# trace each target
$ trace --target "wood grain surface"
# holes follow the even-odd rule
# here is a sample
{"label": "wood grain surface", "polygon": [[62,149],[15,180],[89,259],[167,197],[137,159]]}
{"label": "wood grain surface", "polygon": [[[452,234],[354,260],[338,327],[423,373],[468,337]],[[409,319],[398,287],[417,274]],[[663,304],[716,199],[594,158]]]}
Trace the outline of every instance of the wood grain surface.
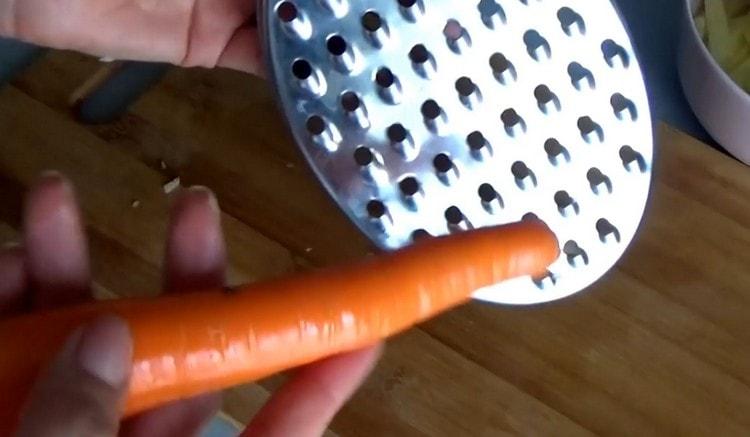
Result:
{"label": "wood grain surface", "polygon": [[[443,435],[447,436],[546,435],[750,435],[750,171],[744,166],[664,125],[657,128],[658,158],[653,196],[639,237],[617,268],[586,292],[565,301],[528,308],[513,308],[471,303],[389,341],[385,356],[369,381],[332,423],[330,434],[345,436]],[[235,72],[173,69],[162,83],[145,95],[120,122],[88,127],[75,121],[70,110],[70,96],[100,68],[95,60],[76,54],[52,52],[0,94],[0,242],[17,239],[22,194],[43,169],[57,169],[67,174],[76,185],[89,229],[96,293],[102,297],[151,294],[160,289],[160,269],[169,198],[162,187],[178,176],[183,185],[204,184],[216,192],[224,211],[223,221],[230,250],[230,282],[252,281],[366,256],[374,250],[322,191],[290,141],[266,83]],[[285,377],[280,376],[226,392],[225,412],[245,422]]]}

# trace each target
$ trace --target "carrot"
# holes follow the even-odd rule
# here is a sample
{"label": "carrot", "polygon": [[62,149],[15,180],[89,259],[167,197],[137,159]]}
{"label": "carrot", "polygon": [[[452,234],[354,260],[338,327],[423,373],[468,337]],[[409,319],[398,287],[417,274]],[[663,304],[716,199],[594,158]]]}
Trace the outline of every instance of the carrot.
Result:
{"label": "carrot", "polygon": [[0,430],[14,427],[24,400],[37,374],[53,357],[69,334],[77,327],[103,314],[117,314],[128,322],[134,338],[134,359],[125,415],[130,415],[173,400],[253,381],[287,369],[312,362],[327,356],[371,345],[468,300],[475,290],[516,276],[541,274],[558,257],[558,244],[552,233],[541,222],[529,222],[423,241],[399,252],[372,258],[360,264],[290,277],[231,290],[220,290],[165,296],[153,299],[128,299],[98,302],[25,315],[0,321],[0,394],[4,399],[0,413]]}

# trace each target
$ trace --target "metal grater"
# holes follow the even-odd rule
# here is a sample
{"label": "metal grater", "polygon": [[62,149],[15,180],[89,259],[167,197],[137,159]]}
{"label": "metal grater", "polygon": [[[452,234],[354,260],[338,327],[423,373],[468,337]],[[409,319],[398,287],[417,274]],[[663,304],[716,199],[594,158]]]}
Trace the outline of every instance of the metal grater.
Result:
{"label": "metal grater", "polygon": [[291,130],[318,177],[346,213],[368,237],[384,249],[398,249],[420,238],[534,218],[543,220],[557,233],[563,254],[544,277],[518,279],[477,291],[477,299],[506,304],[533,304],[560,299],[584,289],[604,275],[622,255],[639,226],[650,189],[653,147],[651,118],[642,74],[627,32],[614,6],[607,0],[268,0],[261,10],[268,65]]}

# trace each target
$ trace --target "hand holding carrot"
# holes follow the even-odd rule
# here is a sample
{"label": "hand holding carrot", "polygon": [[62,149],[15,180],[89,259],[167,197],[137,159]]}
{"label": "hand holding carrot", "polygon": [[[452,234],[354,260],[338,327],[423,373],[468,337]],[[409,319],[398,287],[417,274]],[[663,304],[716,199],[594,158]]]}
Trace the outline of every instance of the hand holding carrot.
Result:
{"label": "hand holding carrot", "polygon": [[[0,390],[7,400],[0,411],[0,428],[13,429],[28,398],[25,415],[20,417],[22,435],[41,435],[73,425],[72,433],[115,431],[122,411],[135,429],[161,430],[188,432],[200,425],[202,416],[192,412],[176,425],[163,425],[171,413],[143,413],[150,409],[258,379],[295,367],[305,368],[270,402],[245,432],[250,434],[319,435],[330,420],[369,371],[377,354],[372,345],[469,300],[476,290],[517,276],[542,274],[559,254],[558,243],[548,228],[539,221],[473,231],[446,238],[430,239],[403,250],[351,265],[240,287],[230,294],[217,286],[223,280],[222,267],[225,258],[216,202],[205,189],[189,191],[178,200],[167,250],[167,289],[202,291],[151,299],[132,299],[73,305],[59,310],[43,307],[84,296],[89,277],[82,234],[71,191],[59,176],[50,176],[33,192],[26,215],[26,266],[18,262],[10,275],[23,279],[25,266],[38,310],[0,321]],[[5,292],[9,306],[18,301],[24,281],[16,281],[17,288]],[[338,356],[313,365],[317,360]]]}
{"label": "hand holding carrot", "polygon": [[[21,421],[20,436],[79,435],[117,435],[121,411],[127,392],[133,346],[129,327],[119,318],[103,317],[76,331],[37,381]],[[0,314],[5,315],[77,303],[89,298],[90,275],[84,235],[70,185],[59,175],[50,174],[43,177],[29,195],[24,216],[23,246],[0,251]],[[325,360],[302,369],[275,395],[249,425],[245,435],[319,435],[340,407],[368,374],[380,354],[376,346]],[[174,204],[165,260],[167,290],[187,290],[221,285],[224,277],[225,254],[215,199],[206,189],[193,189],[181,194]],[[219,407],[220,399],[216,393],[171,403],[125,420],[121,425],[121,435],[152,436],[191,435],[204,425]],[[2,393],[7,402],[12,394]]]}

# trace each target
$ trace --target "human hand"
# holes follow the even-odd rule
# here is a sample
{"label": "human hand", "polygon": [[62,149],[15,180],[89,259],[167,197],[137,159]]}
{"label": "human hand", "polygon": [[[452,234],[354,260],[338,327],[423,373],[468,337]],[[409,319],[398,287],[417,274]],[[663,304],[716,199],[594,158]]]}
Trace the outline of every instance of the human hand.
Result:
{"label": "human hand", "polygon": [[256,10],[256,0],[0,0],[0,35],[54,48],[75,50],[95,55],[127,60],[166,62],[182,66],[225,67],[262,75],[261,54],[257,32],[251,20]]}
{"label": "human hand", "polygon": [[[19,436],[92,435],[118,435],[131,436],[152,436],[191,435],[198,432],[219,406],[219,394],[210,394],[174,403],[120,422],[120,410],[126,394],[131,361],[132,343],[127,325],[119,318],[107,317],[81,328],[71,335],[49,368],[40,375],[20,420]],[[47,174],[37,183],[28,196],[23,219],[24,233],[22,247],[0,250],[0,314],[65,305],[89,299],[90,271],[84,233],[70,184],[58,174]],[[243,436],[316,436],[322,434],[333,417],[370,372],[379,355],[379,346],[331,358],[301,369],[276,393],[251,422]],[[167,291],[209,288],[223,285],[226,254],[220,224],[220,215],[214,196],[207,189],[195,188],[180,193],[173,204],[165,256],[165,287]]]}

